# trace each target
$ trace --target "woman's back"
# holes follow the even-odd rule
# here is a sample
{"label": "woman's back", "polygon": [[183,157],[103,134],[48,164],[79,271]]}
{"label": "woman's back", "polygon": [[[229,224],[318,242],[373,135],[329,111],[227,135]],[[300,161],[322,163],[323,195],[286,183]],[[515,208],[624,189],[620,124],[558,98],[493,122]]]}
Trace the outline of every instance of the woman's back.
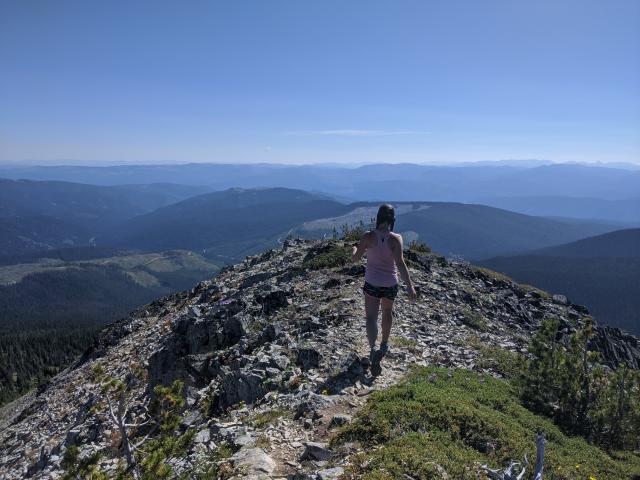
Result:
{"label": "woman's back", "polygon": [[389,240],[392,232],[382,232],[376,229],[373,232],[375,236],[375,246],[367,248],[367,264],[365,274],[365,281],[375,286],[388,287],[398,284],[397,269]]}

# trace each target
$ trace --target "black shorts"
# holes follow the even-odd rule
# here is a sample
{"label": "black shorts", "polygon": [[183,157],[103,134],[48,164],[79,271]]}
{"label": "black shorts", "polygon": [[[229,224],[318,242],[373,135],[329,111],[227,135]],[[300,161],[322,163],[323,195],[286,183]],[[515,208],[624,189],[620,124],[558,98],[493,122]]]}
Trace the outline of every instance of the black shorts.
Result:
{"label": "black shorts", "polygon": [[386,298],[390,300],[395,300],[398,292],[399,286],[398,284],[390,287],[381,287],[372,285],[366,281],[363,287],[363,291],[369,295],[378,298]]}

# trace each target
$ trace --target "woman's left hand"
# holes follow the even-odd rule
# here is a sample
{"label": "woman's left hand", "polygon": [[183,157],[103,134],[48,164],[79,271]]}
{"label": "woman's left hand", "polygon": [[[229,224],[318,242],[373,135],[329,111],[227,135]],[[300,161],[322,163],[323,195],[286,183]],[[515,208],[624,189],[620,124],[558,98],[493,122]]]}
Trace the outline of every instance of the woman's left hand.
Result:
{"label": "woman's left hand", "polygon": [[411,301],[415,301],[417,297],[417,294],[415,289],[412,284],[411,286],[408,286],[408,294],[409,298]]}

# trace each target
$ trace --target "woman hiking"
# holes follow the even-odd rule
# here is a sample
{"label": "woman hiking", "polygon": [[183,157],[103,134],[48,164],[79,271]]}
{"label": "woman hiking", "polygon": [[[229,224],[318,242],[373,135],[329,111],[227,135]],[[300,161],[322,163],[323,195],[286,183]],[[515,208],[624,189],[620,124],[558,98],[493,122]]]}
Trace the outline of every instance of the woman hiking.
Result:
{"label": "woman hiking", "polygon": [[[352,261],[357,262],[367,253],[367,262],[363,289],[365,300],[366,326],[367,336],[370,347],[371,373],[375,376],[381,373],[380,360],[388,351],[388,341],[392,324],[394,301],[398,291],[398,270],[407,287],[409,298],[415,301],[416,293],[403,257],[403,243],[402,236],[392,231],[395,223],[395,210],[390,204],[384,204],[379,207],[377,215],[375,230],[366,232],[358,243],[354,245],[352,253]],[[382,307],[382,332],[380,349],[376,351],[376,344],[378,333],[378,314]]]}

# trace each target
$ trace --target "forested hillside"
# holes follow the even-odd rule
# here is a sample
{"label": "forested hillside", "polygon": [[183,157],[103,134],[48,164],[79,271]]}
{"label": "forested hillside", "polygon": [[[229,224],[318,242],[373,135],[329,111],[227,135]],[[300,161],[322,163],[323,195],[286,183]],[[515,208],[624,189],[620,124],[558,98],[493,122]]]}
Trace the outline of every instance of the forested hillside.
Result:
{"label": "forested hillside", "polygon": [[82,260],[77,260],[82,251],[70,254],[58,253],[57,257],[75,257],[75,261],[50,260],[33,263],[0,267],[0,404],[36,386],[57,372],[88,347],[98,331],[105,325],[126,316],[131,310],[165,294],[190,288],[196,282],[214,275],[219,267],[190,252],[166,252],[162,254],[132,255]]}
{"label": "forested hillside", "polygon": [[636,334],[640,334],[640,229],[628,229],[588,238],[567,244],[537,250],[524,255],[498,257],[478,262],[480,264],[508,275],[521,282],[534,285],[549,291],[566,295],[574,302],[586,305],[599,321],[622,328]]}

